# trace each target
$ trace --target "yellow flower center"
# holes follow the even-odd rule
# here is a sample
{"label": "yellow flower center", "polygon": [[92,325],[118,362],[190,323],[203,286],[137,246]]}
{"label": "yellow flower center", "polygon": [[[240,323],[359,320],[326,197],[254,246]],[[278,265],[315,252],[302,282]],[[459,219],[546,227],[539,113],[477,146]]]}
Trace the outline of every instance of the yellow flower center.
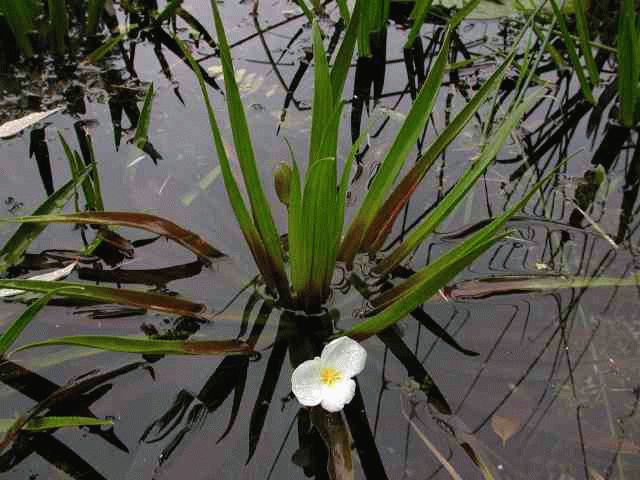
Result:
{"label": "yellow flower center", "polygon": [[333,368],[327,367],[321,369],[320,374],[321,382],[328,386],[331,386],[341,380],[342,376],[340,372]]}

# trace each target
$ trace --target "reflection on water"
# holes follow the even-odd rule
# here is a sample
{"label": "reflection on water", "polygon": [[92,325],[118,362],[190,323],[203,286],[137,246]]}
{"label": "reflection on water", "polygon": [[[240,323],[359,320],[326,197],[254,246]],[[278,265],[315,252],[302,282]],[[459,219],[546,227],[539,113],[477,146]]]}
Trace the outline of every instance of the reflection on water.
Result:
{"label": "reflection on water", "polygon": [[[607,78],[595,107],[584,102],[574,80],[544,56],[538,74],[555,84],[554,97],[538,103],[462,207],[433,239],[416,251],[411,262],[377,285],[362,280],[370,265],[362,258],[355,275],[337,285],[327,313],[313,320],[278,310],[252,279],[255,274],[223,192],[193,77],[172,35],[188,41],[207,77],[216,106],[222,108],[216,47],[207,2],[184,1],[175,20],[159,26],[151,13],[158,5],[119,5],[106,24],[137,25],[131,36],[95,65],[79,64],[103,38],[71,47],[63,59],[48,55],[15,65],[19,55],[2,41],[0,123],[29,112],[62,106],[65,110],[15,138],[2,141],[2,216],[28,213],[71,177],[56,133],[61,132],[86,165],[96,158],[106,209],[144,211],[172,219],[207,238],[231,257],[206,269],[189,254],[160,239],[120,230],[97,251],[79,258],[78,279],[109,286],[138,286],[199,301],[218,313],[213,321],[155,314],[141,309],[62,302],[49,306],[23,341],[80,333],[144,334],[165,339],[236,337],[257,348],[259,356],[137,358],[80,350],[61,350],[48,357],[25,353],[0,364],[0,418],[46,414],[115,418],[115,427],[18,434],[0,457],[2,478],[210,478],[213,472],[231,478],[327,478],[327,463],[345,479],[352,464],[358,478],[450,478],[452,469],[463,478],[480,478],[482,467],[498,478],[634,478],[640,468],[638,352],[640,325],[634,317],[638,291],[636,287],[640,153],[637,134],[610,121],[615,104],[614,79]],[[346,327],[373,307],[365,300],[433,259],[513,204],[544,174],[572,154],[573,158],[510,225],[512,233],[455,282],[402,323],[365,343],[370,359],[353,402],[337,417],[300,408],[290,394],[291,368],[320,350],[322,333]],[[249,16],[252,5],[233,3],[222,6],[264,179],[288,156],[285,138],[303,152],[309,135],[312,62],[308,23],[285,2],[259,6],[260,16]],[[346,87],[350,107],[342,142],[343,151],[368,127],[370,140],[359,156],[349,195],[356,205],[424,79],[444,34],[441,26],[427,24],[411,50],[401,49],[406,33],[400,11],[392,11],[393,25],[371,41],[372,56],[356,59]],[[509,24],[467,22],[453,42],[450,63],[474,58],[474,64],[450,71],[436,109],[416,149],[416,157],[492,71],[496,51],[514,34]],[[445,195],[477,152],[484,122],[479,116],[438,161],[397,223],[387,249],[394,245]],[[11,275],[63,266],[79,255],[91,230],[50,226]],[[149,81],[157,88],[147,142],[142,147],[133,142]],[[332,55],[343,31],[336,6],[329,4],[322,25]],[[5,303],[0,325],[10,322],[22,305]],[[504,81],[497,106],[510,95],[516,78]],[[11,230],[1,226],[0,239],[4,242]],[[276,219],[284,226],[284,208]]]}

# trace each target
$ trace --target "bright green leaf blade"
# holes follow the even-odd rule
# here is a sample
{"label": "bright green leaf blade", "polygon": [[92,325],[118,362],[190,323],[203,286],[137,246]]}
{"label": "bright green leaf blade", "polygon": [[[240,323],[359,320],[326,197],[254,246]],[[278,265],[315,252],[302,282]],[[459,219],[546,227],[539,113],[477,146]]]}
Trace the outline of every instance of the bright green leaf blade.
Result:
{"label": "bright green leaf blade", "polygon": [[250,203],[254,221],[261,238],[275,277],[280,295],[286,297],[289,291],[289,287],[284,265],[283,251],[278,233],[271,212],[268,200],[263,190],[258,171],[248,126],[238,87],[235,78],[235,74],[229,46],[221,17],[219,13],[216,0],[211,0],[211,3],[220,51],[220,58],[223,69],[227,104],[236,153],[239,161]]}
{"label": "bright green leaf blade", "polygon": [[580,49],[585,59],[587,69],[589,73],[592,86],[599,86],[599,70],[593,56],[589,32],[589,28],[586,16],[585,0],[574,0],[576,23],[580,44]]}
{"label": "bright green leaf blade", "polygon": [[140,291],[97,286],[79,283],[58,281],[18,280],[6,280],[0,280],[0,288],[14,289],[47,294],[54,292],[58,296],[109,304],[117,304],[138,307],[170,314],[199,318],[206,318],[203,316],[207,306],[178,297]]}
{"label": "bright green leaf blade", "polygon": [[292,157],[293,167],[293,172],[291,181],[290,200],[288,212],[288,222],[289,230],[288,234],[289,252],[289,261],[292,287],[295,292],[303,292],[305,287],[305,278],[306,272],[310,269],[307,265],[308,260],[305,256],[305,235],[303,222],[302,191],[299,170],[297,166],[297,162]]}
{"label": "bright green leaf blade", "polygon": [[111,37],[103,44],[86,57],[83,61],[83,63],[96,63],[109,53],[119,44],[125,40],[128,34],[128,32],[134,28],[137,28],[137,25],[133,24],[128,26],[128,28],[117,35]]}
{"label": "bright green leaf blade", "polygon": [[442,81],[448,59],[449,46],[452,30],[447,30],[442,47],[435,61],[429,76],[422,87],[393,144],[388,152],[347,233],[341,247],[339,258],[348,264],[352,263],[355,256],[361,248],[364,235],[397,177],[407,157],[423,130],[434,106]]}
{"label": "bright green leaf blade", "polygon": [[420,223],[395,250],[376,267],[376,272],[381,273],[389,272],[411,253],[441,223],[460,202],[493,160],[522,118],[532,105],[542,97],[544,90],[539,90],[520,103],[505,119],[491,138],[484,147],[479,157],[458,181],[448,194],[441,200],[436,208],[424,219]]}
{"label": "bright green leaf blade", "polygon": [[[523,208],[533,195],[537,191],[556,174],[563,162],[538,182],[519,201],[503,214],[497,217],[490,223],[460,245],[449,252],[454,256],[458,256],[463,259],[467,257],[472,256],[474,251],[486,242],[490,242],[504,226],[509,219]],[[389,290],[372,300],[372,304],[378,308],[384,305],[389,305],[393,303],[395,299],[407,295],[410,291],[420,288],[421,283],[430,275],[429,267],[428,265],[404,282]],[[441,262],[439,258],[435,263]],[[441,287],[446,286],[442,283]]]}
{"label": "bright green leaf blade", "polygon": [[213,108],[211,104],[202,72],[183,42],[176,37],[175,39],[196,75],[206,107],[210,126],[211,134],[221,168],[226,191],[235,216],[260,272],[268,286],[274,290],[278,290],[282,281],[274,268],[262,242],[259,234],[248,211],[241,193],[232,171],[231,166]]}
{"label": "bright green leaf blade", "polygon": [[[18,229],[11,237],[0,251],[0,272],[5,271],[9,267],[15,265],[20,262],[25,251],[47,226],[46,224],[37,223],[25,224],[21,225]],[[78,176],[63,186],[46,200],[44,203],[33,212],[33,216],[46,215],[63,208],[77,186],[84,182],[92,166],[88,166]]]}
{"label": "bright green leaf blade", "polygon": [[370,252],[375,252],[382,248],[383,244],[391,230],[396,219],[431,166],[448,145],[454,141],[470,120],[477,112],[492,92],[498,88],[506,72],[510,67],[515,54],[511,54],[501,65],[453,120],[438,136],[397,186],[383,205],[378,211],[367,232],[363,243]]}
{"label": "bright green leaf blade", "polygon": [[122,226],[145,230],[168,238],[188,249],[206,262],[225,256],[202,238],[193,232],[182,227],[166,219],[150,214],[134,212],[82,212],[78,213],[50,215],[39,215],[20,217],[12,217],[4,219],[0,219],[0,223],[46,224],[50,223]]}
{"label": "bright green leaf blade", "polygon": [[[326,53],[323,46],[321,33],[318,23],[314,20],[312,33],[313,41],[314,79],[314,87],[312,107],[312,122],[308,156],[310,168],[317,161],[328,156],[335,156],[335,150],[331,152],[331,147],[336,145],[337,137],[337,129],[332,128],[335,123],[327,120],[333,117],[335,107]],[[322,143],[326,135],[327,139],[326,146]]]}
{"label": "bright green leaf blade", "polygon": [[222,355],[238,353],[247,355],[253,351],[247,343],[237,340],[210,341],[180,340],[158,340],[145,338],[125,337],[117,336],[87,335],[85,336],[72,336],[56,338],[28,344],[20,347],[11,352],[12,355],[24,350],[41,347],[66,345],[92,348],[115,352],[160,355],[170,354],[179,355]]}
{"label": "bright green leaf blade", "polygon": [[416,3],[414,9],[413,23],[410,31],[404,46],[405,49],[410,49],[415,41],[417,37],[426,18],[428,12],[434,0],[416,0]]}
{"label": "bright green leaf blade", "polygon": [[27,308],[0,337],[0,358],[4,355],[22,332],[35,317],[48,303],[56,293],[56,290],[44,295],[36,301],[30,304]]}
{"label": "bright green leaf blade", "polygon": [[151,81],[146,93],[143,106],[138,121],[133,143],[141,150],[148,141],[148,135],[150,123],[150,118],[153,98],[155,94],[154,91],[154,85]]}
{"label": "bright green leaf blade", "polygon": [[358,36],[358,31],[361,18],[361,13],[362,9],[361,5],[363,0],[356,0],[352,14],[344,37],[337,54],[331,73],[331,83],[333,91],[333,96],[335,103],[341,100],[345,83],[352,60]]}
{"label": "bright green leaf blade", "polygon": [[[89,426],[108,426],[113,425],[113,421],[108,419],[99,419],[90,417],[68,416],[48,416],[32,419],[20,429],[22,430],[35,432],[61,428]],[[8,432],[15,423],[15,419],[0,419],[0,432]]]}
{"label": "bright green leaf blade", "polygon": [[570,59],[578,78],[581,89],[586,99],[591,103],[595,104],[595,102],[589,81],[585,75],[584,70],[579,58],[574,41],[569,31],[565,15],[561,10],[556,0],[549,0],[556,16],[562,33],[562,37],[566,47]]}
{"label": "bright green leaf blade", "polygon": [[334,158],[326,158],[316,161],[310,168],[307,174],[302,202],[302,217],[305,265],[308,269],[304,275],[305,289],[297,294],[305,296],[306,307],[311,307],[322,304],[329,292],[329,285],[335,264],[335,233],[337,198],[337,185],[336,162]]}
{"label": "bright green leaf blade", "polygon": [[463,244],[451,250],[412,276],[408,282],[415,278],[411,288],[401,292],[390,301],[382,304],[380,308],[388,307],[358,324],[344,334],[360,340],[375,334],[391,326],[403,318],[416,308],[434,295],[460,272],[469,265],[496,242],[500,238],[493,237],[477,243],[475,238],[467,240],[468,244],[474,243],[473,248]]}

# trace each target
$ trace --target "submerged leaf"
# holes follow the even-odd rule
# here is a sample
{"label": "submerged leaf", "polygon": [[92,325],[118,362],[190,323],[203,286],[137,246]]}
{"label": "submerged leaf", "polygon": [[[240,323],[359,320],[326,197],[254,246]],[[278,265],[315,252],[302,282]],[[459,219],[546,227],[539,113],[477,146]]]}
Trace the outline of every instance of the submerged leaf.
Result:
{"label": "submerged leaf", "polygon": [[491,420],[491,425],[493,430],[501,439],[503,447],[505,447],[508,440],[520,430],[521,426],[520,420],[516,418],[504,416],[494,415]]}

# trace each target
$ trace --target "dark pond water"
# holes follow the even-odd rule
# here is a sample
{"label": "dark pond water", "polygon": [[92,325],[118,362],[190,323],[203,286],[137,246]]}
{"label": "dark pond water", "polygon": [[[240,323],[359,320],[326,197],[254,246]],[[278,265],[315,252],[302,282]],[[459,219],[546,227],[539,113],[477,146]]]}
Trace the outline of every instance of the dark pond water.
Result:
{"label": "dark pond water", "polygon": [[[155,357],[55,348],[22,353],[0,365],[0,418],[10,418],[24,412],[62,385],[89,374],[115,372],[99,385],[60,403],[58,414],[114,418],[114,429],[66,429],[48,433],[24,434],[0,458],[1,479],[207,479],[211,478],[284,479],[326,476],[320,439],[309,434],[309,416],[290,395],[289,345],[300,340],[288,331],[291,321],[251,288],[242,290],[256,271],[228,205],[194,74],[163,40],[127,41],[94,68],[43,55],[35,62],[7,66],[0,76],[0,124],[30,112],[61,106],[65,109],[16,137],[0,141],[0,217],[29,214],[47,197],[36,158],[38,148],[47,148],[56,189],[71,177],[57,131],[77,149],[77,132],[89,131],[95,148],[106,209],[155,213],[202,235],[230,256],[206,270],[186,251],[163,239],[136,249],[135,256],[114,264],[83,265],[69,279],[176,293],[221,312],[212,323],[137,311],[115,312],[106,306],[50,304],[20,339],[21,343],[72,334],[160,334],[175,338],[231,338],[264,329],[258,341],[259,357]],[[358,379],[359,392],[346,411],[353,439],[355,478],[451,478],[427,443],[439,451],[464,479],[483,478],[459,443],[467,443],[492,466],[495,479],[585,479],[585,464],[593,478],[633,479],[640,473],[639,358],[640,327],[636,286],[519,291],[518,284],[500,283],[504,290],[471,286],[478,298],[454,298],[471,290],[451,288],[449,301],[435,299],[389,334],[365,341],[369,363]],[[640,177],[640,152],[636,134],[609,121],[610,104],[595,110],[580,101],[576,84],[541,66],[542,78],[558,84],[554,94],[535,107],[472,193],[441,229],[450,233],[501,212],[565,156],[577,152],[554,181],[510,225],[515,231],[456,280],[525,275],[559,279],[570,277],[626,278],[637,272],[638,226],[636,203]],[[221,5],[263,179],[268,183],[277,164],[288,159],[287,139],[301,159],[306,155],[311,102],[310,27],[292,4],[278,0],[261,3],[258,17],[249,15],[253,5],[232,0]],[[411,103],[412,81],[403,58],[404,27],[391,22],[385,58],[362,62],[347,80],[342,152],[371,119],[370,145],[352,187],[351,200],[356,205]],[[486,65],[449,74],[423,141],[427,144],[465,102],[462,94],[492,73],[494,52],[503,45],[503,26],[498,22],[464,22],[453,62],[467,53],[487,57]],[[476,155],[482,127],[478,119],[451,145],[426,178],[394,235],[399,237],[450,188]],[[130,142],[148,81],[156,85],[149,139],[162,158],[155,162]],[[83,248],[81,230],[70,226],[49,226],[28,251]],[[350,325],[365,303],[354,289],[335,295],[328,309],[337,329]],[[409,266],[417,269],[459,241],[437,234],[415,253]],[[446,416],[430,405],[409,379],[425,380],[430,375],[453,412]],[[208,1],[186,0],[183,6],[211,33],[213,29]],[[427,69],[439,26],[424,25],[419,68]],[[425,326],[433,319],[475,356],[464,355],[433,335]],[[200,40],[195,49],[203,67],[215,74],[219,63],[207,41]],[[25,308],[21,302],[4,302],[0,311],[1,329]],[[287,215],[269,184],[268,190],[282,232]],[[321,27],[331,36],[339,15],[332,3]],[[226,118],[222,93],[211,90],[219,118]],[[149,235],[125,228],[119,231],[133,241]],[[15,227],[2,225],[0,242],[5,242]],[[181,38],[196,35],[179,19]],[[598,187],[596,169],[607,174]],[[367,91],[376,93],[378,102],[365,98]],[[232,138],[227,123],[222,122],[227,140]]]}

